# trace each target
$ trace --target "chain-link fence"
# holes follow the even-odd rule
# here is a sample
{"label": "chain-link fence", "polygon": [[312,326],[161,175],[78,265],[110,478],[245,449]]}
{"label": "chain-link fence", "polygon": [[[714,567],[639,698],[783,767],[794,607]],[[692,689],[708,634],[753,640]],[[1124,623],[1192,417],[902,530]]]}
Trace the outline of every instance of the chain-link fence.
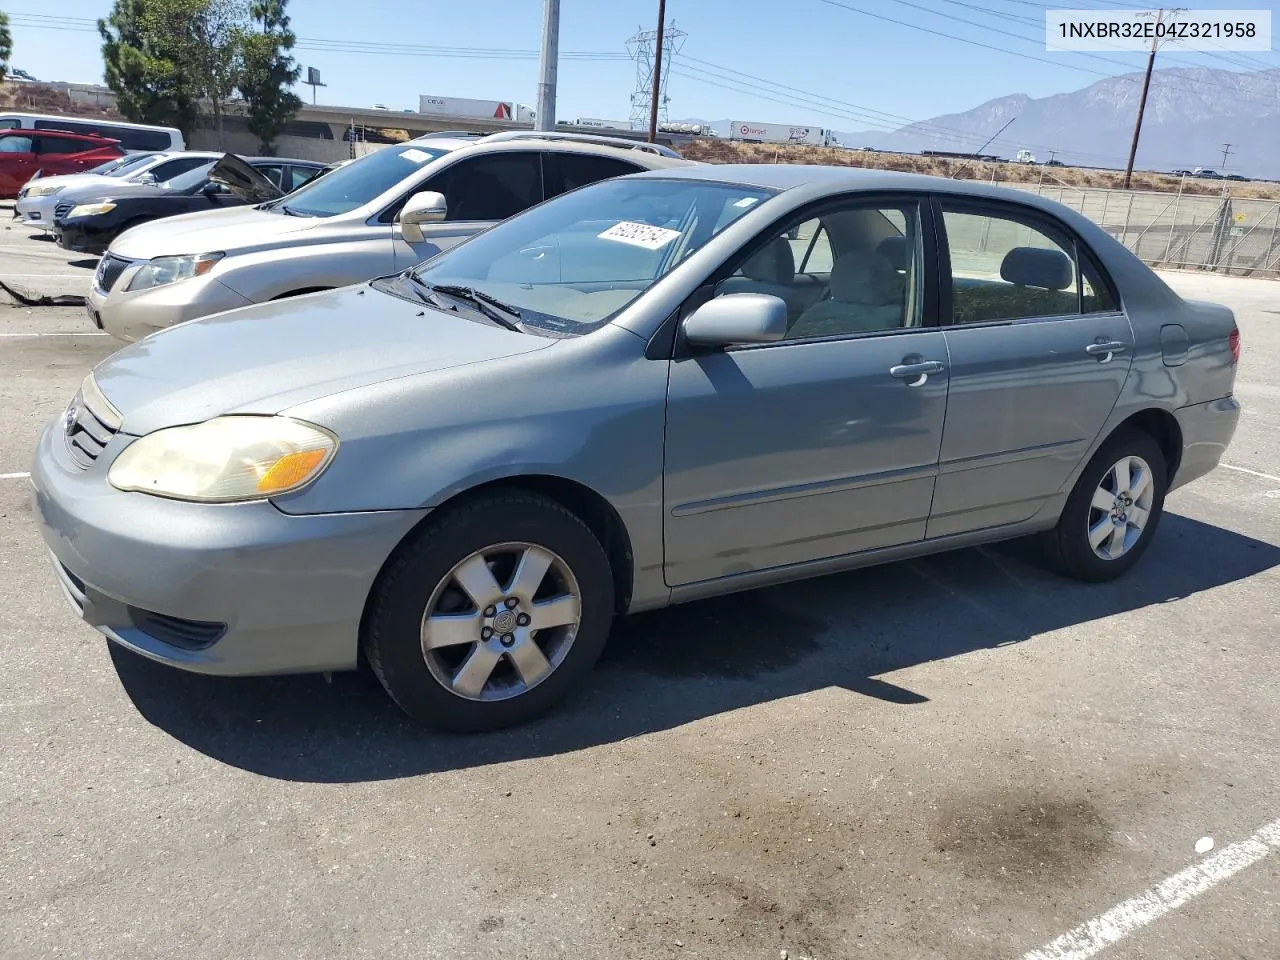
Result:
{"label": "chain-link fence", "polygon": [[1152,266],[1199,269],[1244,276],[1280,278],[1280,203],[1270,200],[1232,198],[1229,194],[1211,196],[1080,188],[1048,183],[1036,184],[1007,183],[1003,185],[1036,193],[1070,207],[1090,218]]}

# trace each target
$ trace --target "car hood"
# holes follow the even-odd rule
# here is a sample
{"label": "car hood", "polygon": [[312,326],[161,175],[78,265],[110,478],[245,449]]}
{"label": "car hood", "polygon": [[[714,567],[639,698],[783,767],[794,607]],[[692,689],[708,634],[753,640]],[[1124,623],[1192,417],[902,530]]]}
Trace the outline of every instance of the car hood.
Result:
{"label": "car hood", "polygon": [[103,178],[98,182],[92,182],[81,185],[73,185],[56,196],[60,197],[73,198],[79,202],[91,202],[149,197],[181,196],[165,189],[157,183],[136,183],[114,178]]}
{"label": "car hood", "polygon": [[132,228],[111,243],[111,252],[128,260],[151,259],[160,256],[221,251],[243,252],[280,246],[286,237],[310,230],[323,221],[317,219],[293,217],[245,206],[185,214],[153,221]]}
{"label": "car hood", "polygon": [[403,300],[363,285],[267,303],[187,322],[150,336],[117,352],[94,368],[98,388],[123,415],[123,432],[138,436],[166,427],[198,422],[227,413],[274,414],[292,406],[377,382],[512,356],[552,346],[556,340],[504,330],[462,315]]}
{"label": "car hood", "polygon": [[123,182],[117,178],[99,174],[79,173],[81,174],[65,174],[34,177],[27,183],[28,187],[37,184],[42,186],[50,184],[63,187],[63,193],[68,190],[86,187],[109,187],[114,184],[119,184]]}

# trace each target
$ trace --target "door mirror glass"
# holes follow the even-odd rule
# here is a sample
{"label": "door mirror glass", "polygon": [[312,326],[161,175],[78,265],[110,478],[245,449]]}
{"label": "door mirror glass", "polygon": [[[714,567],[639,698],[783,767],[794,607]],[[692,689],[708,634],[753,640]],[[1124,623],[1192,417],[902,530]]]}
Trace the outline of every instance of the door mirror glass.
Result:
{"label": "door mirror glass", "polygon": [[780,340],[787,334],[788,312],[785,301],[772,295],[751,293],[722,295],[705,303],[683,322],[684,336],[689,343],[701,346],[727,346],[735,344],[766,343]]}
{"label": "door mirror glass", "polygon": [[200,191],[202,195],[209,197],[215,196],[223,192],[221,185],[215,182],[210,181],[203,186]]}
{"label": "door mirror glass", "polygon": [[408,199],[397,218],[405,240],[411,243],[423,242],[424,236],[421,225],[427,223],[435,223],[445,221],[448,211],[446,199],[442,193],[431,191],[425,191],[414,195]]}

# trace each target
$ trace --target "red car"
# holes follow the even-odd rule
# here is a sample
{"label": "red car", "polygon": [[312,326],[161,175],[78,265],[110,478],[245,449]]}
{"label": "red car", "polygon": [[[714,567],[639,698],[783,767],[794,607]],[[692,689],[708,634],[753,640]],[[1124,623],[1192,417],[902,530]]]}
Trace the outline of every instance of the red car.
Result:
{"label": "red car", "polygon": [[44,176],[79,173],[121,156],[125,152],[117,141],[97,136],[46,130],[0,129],[0,199],[14,199],[20,190],[38,171]]}

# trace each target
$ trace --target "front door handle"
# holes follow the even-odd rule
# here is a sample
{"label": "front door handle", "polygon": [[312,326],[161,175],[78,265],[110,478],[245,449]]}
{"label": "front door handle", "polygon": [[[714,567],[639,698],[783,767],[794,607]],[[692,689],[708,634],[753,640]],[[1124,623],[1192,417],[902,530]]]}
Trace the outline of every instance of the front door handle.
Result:
{"label": "front door handle", "polygon": [[1107,341],[1100,339],[1086,346],[1086,351],[1089,355],[1098,356],[1100,364],[1113,360],[1113,355],[1126,350],[1126,344],[1120,341]]}
{"label": "front door handle", "polygon": [[940,361],[925,361],[905,362],[916,360],[908,356],[903,363],[893,366],[888,370],[891,376],[908,381],[907,386],[916,387],[924,385],[931,374],[940,374],[946,369]]}

